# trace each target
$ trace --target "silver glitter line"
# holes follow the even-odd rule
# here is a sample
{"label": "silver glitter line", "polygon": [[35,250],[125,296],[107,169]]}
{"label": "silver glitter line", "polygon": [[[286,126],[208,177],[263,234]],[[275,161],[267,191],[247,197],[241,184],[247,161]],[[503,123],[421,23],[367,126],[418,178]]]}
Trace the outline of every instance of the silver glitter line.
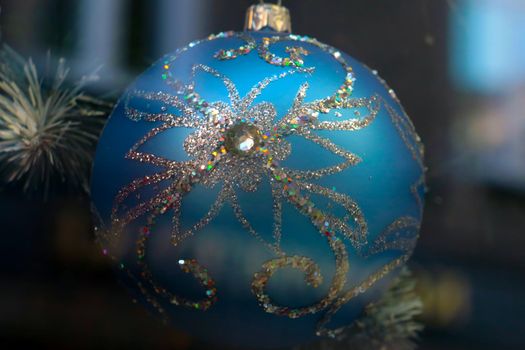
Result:
{"label": "silver glitter line", "polygon": [[240,110],[246,110],[268,85],[273,82],[298,73],[305,73],[310,74],[315,70],[312,68],[309,69],[296,69],[285,72],[266,78],[262,81],[253,86],[247,95],[243,98],[239,107]]}
{"label": "silver glitter line", "polygon": [[145,136],[132,146],[131,150],[126,154],[125,158],[131,160],[148,163],[152,165],[163,167],[170,169],[176,169],[180,167],[188,164],[188,162],[181,162],[167,159],[153,154],[138,152],[138,149],[142,146],[153,137],[173,127],[171,124],[164,124],[160,126],[155,128],[154,128]]}
{"label": "silver glitter line", "polygon": [[171,170],[146,176],[143,178],[135,179],[129,184],[120,189],[117,195],[114,200],[115,206],[117,206],[124,202],[131,194],[142,188],[150,185],[157,184],[163,181],[171,179],[177,174]]}
{"label": "silver glitter line", "polygon": [[[312,125],[312,129],[319,130],[333,130],[356,131],[369,126],[375,119],[380,109],[380,105],[381,97],[375,95],[370,98],[349,99],[342,104],[340,108],[352,109],[362,107],[366,107],[369,112],[367,116],[359,118],[355,118],[339,121],[321,121]],[[310,108],[308,103],[305,108]]]}
{"label": "silver glitter line", "polygon": [[[230,192],[227,187],[223,187],[223,188],[219,193],[215,201],[208,212],[196,223],[189,229],[184,232],[181,232],[180,225],[180,216],[178,216],[174,223],[179,225],[173,225],[172,238],[172,244],[175,246],[179,245],[181,242],[194,235],[196,231],[197,231],[208,225],[210,221],[214,219],[218,215],[224,204],[230,197]],[[181,215],[180,209],[176,214],[177,215]]]}
{"label": "silver glitter line", "polygon": [[316,134],[305,128],[298,129],[298,134],[308,140],[311,141],[338,156],[342,157],[352,165],[356,165],[362,161],[360,157],[338,146],[330,140],[322,137]]}
{"label": "silver glitter line", "polygon": [[[343,222],[344,226],[340,227],[344,230],[342,233],[352,244],[358,251],[367,244],[368,234],[368,226],[363,213],[357,203],[348,195],[342,194],[319,185],[311,183],[306,183],[298,181],[296,183],[298,187],[311,193],[323,196],[340,205],[346,210],[347,214],[346,214]],[[356,227],[357,228],[352,230],[344,229],[349,227],[344,221],[349,221],[352,220]]]}
{"label": "silver glitter line", "polygon": [[[135,121],[144,120],[151,122],[164,121],[171,123],[173,127],[179,126],[181,127],[196,128],[199,124],[199,116],[188,106],[176,96],[161,92],[147,92],[139,90],[132,91],[126,100],[125,105],[126,113],[129,118]],[[131,98],[140,98],[149,101],[161,102],[168,106],[175,108],[181,112],[180,116],[175,114],[167,113],[154,113],[144,112],[129,106],[131,102]]]}
{"label": "silver glitter line", "polygon": [[385,265],[367,278],[357,286],[347,291],[340,297],[336,299],[334,303],[330,306],[317,325],[316,334],[317,336],[321,336],[335,338],[341,335],[350,326],[346,326],[335,329],[328,329],[327,326],[330,322],[335,314],[346,304],[352,299],[364,293],[378,281],[395,269],[403,265],[408,260],[409,256],[406,255]]}
{"label": "silver glitter line", "polygon": [[420,195],[418,191],[419,187],[423,186],[426,190],[425,175],[425,173],[422,173],[421,175],[415,183],[411,186],[410,190],[413,196],[416,200],[420,217],[422,217],[424,208],[423,200]]}
{"label": "silver glitter line", "polygon": [[253,237],[277,255],[282,257],[284,253],[279,249],[277,245],[269,243],[261,237],[261,236],[252,226],[248,220],[243,213],[242,209],[238,202],[237,196],[234,189],[231,186],[229,189],[229,201],[233,210],[235,216],[244,229],[248,231],[252,237]]}
{"label": "silver glitter line", "polygon": [[410,152],[413,158],[417,163],[422,171],[425,168],[423,162],[424,150],[423,146],[419,137],[411,125],[407,123],[405,119],[400,116],[391,106],[385,104],[388,113],[400,136]]}
{"label": "silver glitter line", "polygon": [[166,189],[147,201],[139,203],[131,209],[127,210],[125,214],[120,219],[117,215],[118,211],[119,211],[120,203],[115,203],[112,212],[112,230],[114,235],[119,236],[127,225],[152,210],[157,206],[161,204],[165,197],[171,193],[175,193],[176,184],[178,183],[175,182]]}
{"label": "silver glitter line", "polygon": [[[410,254],[415,246],[418,236],[418,232],[420,228],[419,220],[413,217],[408,216],[404,216],[397,219],[388,226],[374,241],[368,248],[365,254],[363,254],[364,258],[374,255],[382,253],[386,251],[399,250],[406,254]],[[412,234],[408,237],[402,237],[400,233],[403,230],[410,230]]]}
{"label": "silver glitter line", "polygon": [[280,251],[281,242],[282,234],[282,204],[283,200],[282,189],[276,182],[271,181],[271,186],[273,203],[272,207],[273,213],[273,234],[275,242],[275,247]]}
{"label": "silver glitter line", "polygon": [[201,64],[197,64],[192,67],[192,79],[195,79],[196,73],[200,70],[210,74],[215,77],[221,80],[227,89],[233,110],[237,112],[241,107],[241,99],[238,91],[233,82],[227,77],[221,73],[214,69],[208,66]]}

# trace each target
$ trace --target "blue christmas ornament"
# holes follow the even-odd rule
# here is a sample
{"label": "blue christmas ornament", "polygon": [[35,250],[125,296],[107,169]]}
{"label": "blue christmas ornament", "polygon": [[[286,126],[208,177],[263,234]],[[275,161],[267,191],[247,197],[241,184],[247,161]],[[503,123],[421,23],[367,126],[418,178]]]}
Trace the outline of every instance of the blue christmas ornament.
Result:
{"label": "blue christmas ornament", "polygon": [[113,258],[120,274],[140,302],[148,305],[176,326],[202,341],[248,347],[286,347],[313,340],[318,336],[336,336],[360,317],[366,305],[379,297],[399,268],[407,261],[415,245],[422,217],[424,181],[423,148],[412,124],[394,94],[375,73],[351,57],[312,38],[286,33],[288,22],[275,20],[288,11],[276,5],[255,5],[249,12],[248,31],[222,33],[193,43],[165,57],[145,72],[126,92],[115,109],[100,140],[93,174],[92,195],[99,222],[97,234],[104,253]]}

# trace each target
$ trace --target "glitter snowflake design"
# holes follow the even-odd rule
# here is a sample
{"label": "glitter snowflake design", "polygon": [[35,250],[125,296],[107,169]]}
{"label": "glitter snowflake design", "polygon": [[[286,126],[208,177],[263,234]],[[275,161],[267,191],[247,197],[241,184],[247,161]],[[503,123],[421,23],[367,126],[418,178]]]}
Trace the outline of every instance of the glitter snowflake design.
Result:
{"label": "glitter snowflake design", "polygon": [[[275,254],[276,258],[265,263],[255,275],[252,284],[252,292],[266,312],[292,318],[296,318],[326,310],[319,323],[317,334],[335,336],[343,330],[328,330],[326,326],[333,315],[352,298],[365,291],[377,281],[407,260],[415,244],[420,221],[408,216],[397,219],[373,242],[367,242],[368,230],[366,220],[357,203],[347,195],[319,185],[312,181],[336,174],[362,161],[359,157],[317,134],[315,130],[360,130],[373,122],[382,105],[387,105],[387,110],[402,138],[416,160],[422,165],[422,151],[416,134],[408,118],[396,114],[381,97],[350,98],[355,80],[352,70],[338,51],[313,39],[294,35],[264,38],[259,45],[245,34],[240,34],[245,44],[236,49],[221,50],[214,57],[220,60],[231,60],[257,49],[258,56],[270,64],[290,69],[280,74],[269,77],[258,83],[242,98],[230,79],[211,67],[200,64],[193,65],[190,83],[182,83],[170,75],[170,68],[180,54],[189,48],[184,48],[165,62],[162,78],[178,93],[132,91],[125,102],[128,119],[143,122],[162,122],[131,147],[126,158],[159,167],[164,171],[137,179],[121,189],[115,199],[112,215],[111,237],[118,238],[126,227],[141,217],[146,216],[146,224],[141,228],[137,246],[137,255],[142,278],[158,294],[169,299],[172,304],[205,310],[217,301],[215,283],[206,269],[195,260],[180,260],[179,265],[184,272],[193,274],[206,290],[206,298],[199,301],[191,301],[174,295],[155,281],[145,261],[146,245],[150,232],[160,216],[170,214],[172,219],[172,243],[176,246],[208,225],[227,202],[232,207],[236,218],[249,233]],[[286,202],[290,204],[299,212],[308,218],[333,251],[336,262],[336,272],[330,283],[327,295],[315,304],[299,308],[293,308],[275,304],[266,292],[266,285],[277,270],[290,267],[304,271],[306,284],[317,287],[324,281],[317,263],[308,257],[287,255],[281,248],[282,203]],[[303,58],[310,53],[303,47],[289,47],[285,50],[290,56],[283,59],[270,52],[270,45],[284,40],[290,40],[317,46],[332,56],[346,71],[345,81],[334,94],[326,98],[310,102],[304,102],[310,84],[301,85],[289,110],[283,117],[277,116],[275,107],[269,102],[253,103],[271,83],[294,74],[310,74],[315,68],[305,68]],[[263,179],[269,179],[273,201],[273,241],[266,241],[251,225],[238,201],[237,190],[255,192]],[[320,146],[343,160],[339,164],[316,170],[288,169],[280,164],[293,152],[287,137],[292,135],[302,137]],[[404,255],[386,265],[357,286],[349,290],[344,290],[349,269],[348,255],[344,241],[348,241],[362,257],[367,257],[389,250],[400,250]],[[159,134],[169,129],[182,127],[195,130],[184,140],[184,148],[190,159],[186,161],[173,161],[154,154],[141,152],[141,147]],[[210,209],[200,220],[187,230],[181,229],[181,208],[184,197],[197,185],[212,187],[220,186],[220,191]],[[208,74],[222,81],[228,92],[230,102],[208,102],[200,95],[194,81],[197,73]],[[170,182],[167,187],[157,191],[152,197],[128,208],[125,204],[129,198],[148,186],[155,186],[164,182]],[[340,109],[366,110],[366,115],[338,121],[324,121],[319,116]],[[311,199],[312,195],[321,196],[344,209],[346,214],[340,217],[319,209]],[[136,108],[132,102],[140,99],[163,105],[161,113],[153,113]],[[162,307],[135,276],[128,271],[148,300],[161,312]],[[410,189],[421,204],[417,188],[423,184],[422,179]],[[207,39],[236,36],[233,32]]]}

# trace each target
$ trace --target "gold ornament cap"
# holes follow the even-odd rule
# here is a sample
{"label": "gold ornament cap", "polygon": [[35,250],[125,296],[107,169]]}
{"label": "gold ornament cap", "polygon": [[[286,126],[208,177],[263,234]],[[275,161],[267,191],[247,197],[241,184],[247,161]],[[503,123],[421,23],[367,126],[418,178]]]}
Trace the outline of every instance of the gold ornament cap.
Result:
{"label": "gold ornament cap", "polygon": [[269,28],[277,32],[291,33],[291,19],[289,10],[285,7],[279,4],[272,4],[263,3],[259,4],[253,5],[247,10],[244,30],[255,31],[259,31],[265,28]]}

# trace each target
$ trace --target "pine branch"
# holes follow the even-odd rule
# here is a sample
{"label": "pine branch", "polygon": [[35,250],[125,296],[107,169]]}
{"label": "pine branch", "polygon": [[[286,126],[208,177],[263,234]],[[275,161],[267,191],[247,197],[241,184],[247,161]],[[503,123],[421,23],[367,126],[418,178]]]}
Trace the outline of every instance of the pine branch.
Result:
{"label": "pine branch", "polygon": [[110,104],[84,95],[83,90],[87,84],[97,79],[94,75],[84,77],[72,86],[67,85],[69,70],[62,58],[53,66],[48,56],[48,66],[52,75],[41,76],[31,59],[26,60],[9,47],[5,46],[0,49],[0,180],[4,187],[21,186],[25,192],[30,194],[39,193],[46,197],[53,185],[84,190],[88,189],[88,176],[90,172],[92,157],[98,137],[104,124],[105,118],[111,108]]}

